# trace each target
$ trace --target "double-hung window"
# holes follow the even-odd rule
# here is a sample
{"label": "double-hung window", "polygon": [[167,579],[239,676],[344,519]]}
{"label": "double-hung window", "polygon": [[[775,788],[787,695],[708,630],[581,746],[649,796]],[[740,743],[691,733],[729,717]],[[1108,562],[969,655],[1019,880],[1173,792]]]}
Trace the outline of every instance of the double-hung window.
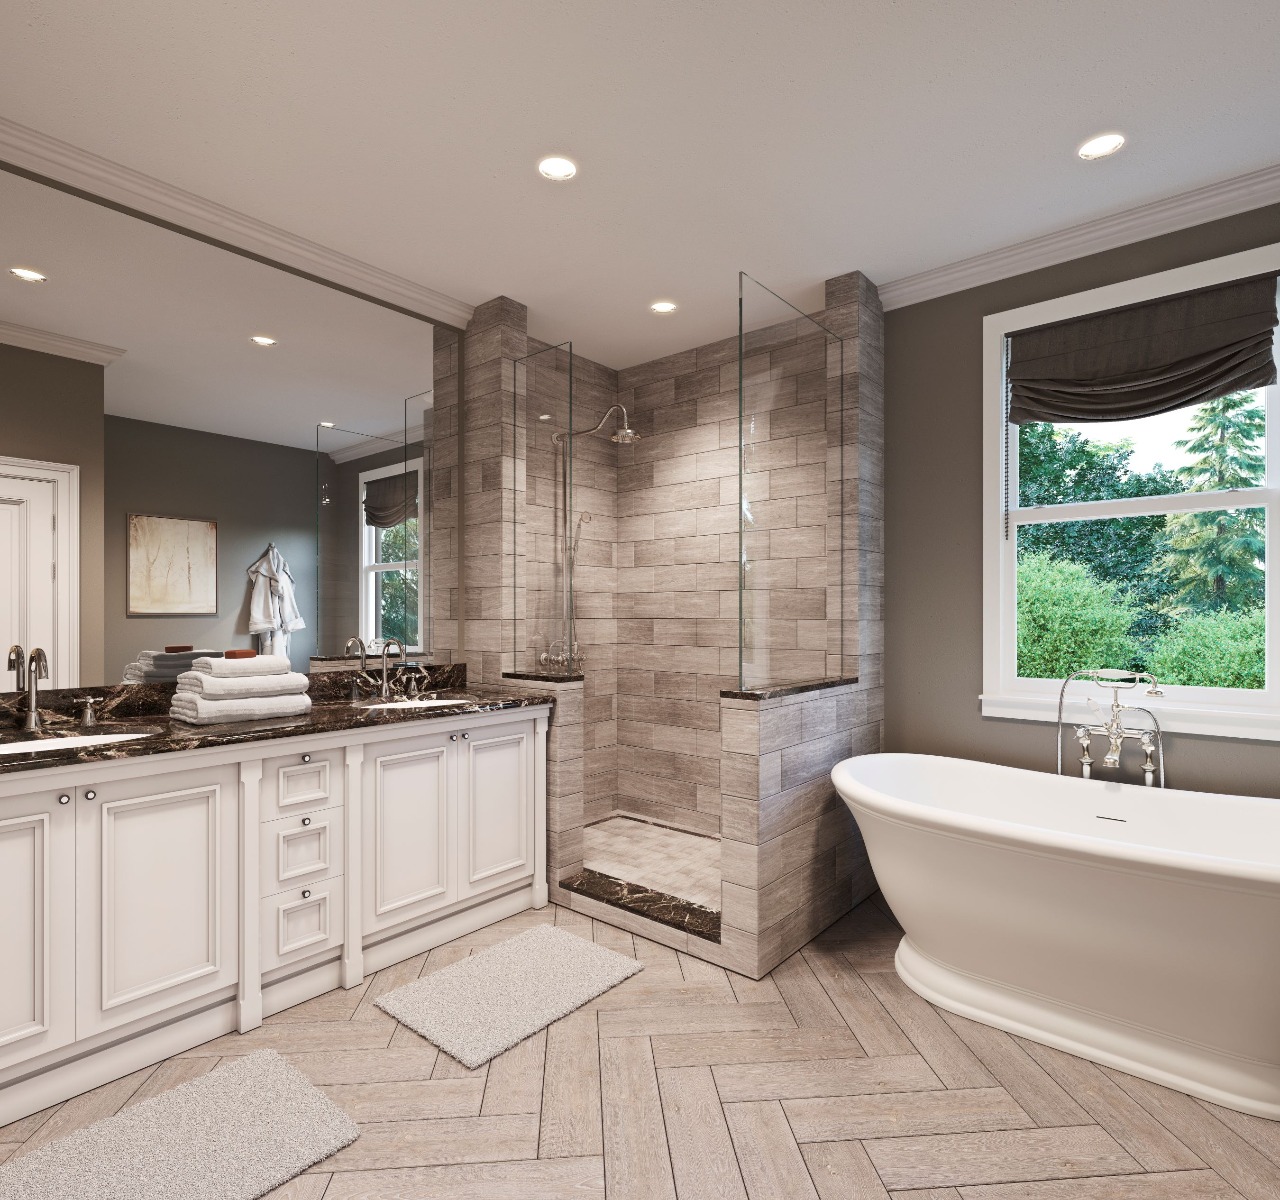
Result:
{"label": "double-hung window", "polygon": [[424,488],[423,462],[421,458],[360,473],[360,566],[359,613],[360,635],[370,649],[380,649],[385,639],[396,637],[413,653],[430,645],[425,635],[423,598],[429,591],[423,586],[425,553]]}
{"label": "double-hung window", "polygon": [[[1027,384],[1018,359],[1019,346],[1031,345],[1037,364],[1070,360],[1071,327],[1112,330],[1094,314],[1139,313],[1136,328],[1147,336],[1150,312],[1227,288],[1238,292],[1262,279],[1273,313],[1280,244],[989,317],[984,321],[984,660],[982,710],[985,716],[1052,721],[1061,680],[1075,671],[1096,668],[1150,672],[1165,695],[1149,701],[1166,730],[1280,741],[1280,427],[1280,388],[1259,376],[1273,376],[1277,334],[1254,323],[1253,348],[1183,356],[1187,392],[1178,397],[1159,364],[1140,385],[1123,373],[1124,353],[1110,355],[1119,364],[1116,390],[1036,379]],[[1170,356],[1182,354],[1177,332],[1165,336]]]}

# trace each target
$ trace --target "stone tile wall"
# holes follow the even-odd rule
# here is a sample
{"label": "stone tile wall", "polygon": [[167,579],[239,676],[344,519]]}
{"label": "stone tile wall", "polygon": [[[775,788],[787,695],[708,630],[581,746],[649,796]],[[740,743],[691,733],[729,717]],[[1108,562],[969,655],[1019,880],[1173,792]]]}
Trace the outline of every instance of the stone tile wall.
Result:
{"label": "stone tile wall", "polygon": [[832,766],[850,756],[878,751],[881,741],[882,689],[849,684],[767,700],[722,699],[721,781],[722,962],[755,977],[766,973],[876,888],[856,822],[829,780]]}
{"label": "stone tile wall", "polygon": [[532,693],[552,693],[557,700],[549,722],[547,754],[548,764],[547,851],[548,881],[554,891],[557,882],[581,871],[583,866],[584,789],[583,780],[583,685],[581,681],[553,683],[505,678],[502,683],[503,688]]}
{"label": "stone tile wall", "polygon": [[[617,445],[610,440],[612,424],[599,434],[576,438],[573,447],[570,537],[578,536],[577,560],[573,578],[576,633],[585,657],[584,678],[587,821],[595,821],[613,812],[616,790],[616,625],[614,610],[617,581],[616,564]],[[520,670],[539,671],[538,655],[562,637],[563,622],[562,457],[551,436],[569,427],[569,352],[562,348],[548,348],[530,338],[530,358],[517,368],[516,385],[525,395],[526,460],[523,505],[525,538],[517,578],[522,580],[526,633]],[[616,401],[617,373],[577,354],[573,359],[573,428],[592,429]]]}

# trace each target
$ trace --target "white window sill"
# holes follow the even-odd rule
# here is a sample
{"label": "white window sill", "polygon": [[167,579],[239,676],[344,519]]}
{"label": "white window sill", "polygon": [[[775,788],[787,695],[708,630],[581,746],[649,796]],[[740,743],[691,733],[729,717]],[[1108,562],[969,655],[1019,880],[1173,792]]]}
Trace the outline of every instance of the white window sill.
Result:
{"label": "white window sill", "polygon": [[[1127,702],[1151,709],[1164,732],[1263,741],[1280,741],[1280,713],[1271,708],[1240,708],[1196,706],[1163,698],[1149,698],[1139,695]],[[982,717],[1032,721],[1053,724],[1057,719],[1057,696],[1009,695],[985,695],[980,696]],[[1069,692],[1063,722],[1074,724],[1093,719],[1084,705],[1079,692]],[[1103,697],[1096,697],[1098,703],[1103,704]]]}

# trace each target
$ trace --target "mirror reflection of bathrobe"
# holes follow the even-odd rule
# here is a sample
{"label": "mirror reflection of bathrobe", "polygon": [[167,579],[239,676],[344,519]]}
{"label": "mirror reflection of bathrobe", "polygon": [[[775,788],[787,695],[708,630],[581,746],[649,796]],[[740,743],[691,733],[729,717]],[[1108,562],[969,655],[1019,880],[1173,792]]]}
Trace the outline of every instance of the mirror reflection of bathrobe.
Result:
{"label": "mirror reflection of bathrobe", "polygon": [[306,627],[295,598],[295,585],[287,563],[274,545],[270,544],[267,550],[247,571],[251,586],[249,632],[260,637],[260,653],[287,656],[290,632]]}

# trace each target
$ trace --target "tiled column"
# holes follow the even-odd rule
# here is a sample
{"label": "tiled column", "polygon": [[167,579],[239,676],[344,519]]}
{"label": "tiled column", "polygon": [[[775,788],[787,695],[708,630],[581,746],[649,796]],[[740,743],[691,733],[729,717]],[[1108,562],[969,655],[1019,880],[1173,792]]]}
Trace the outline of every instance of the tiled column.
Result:
{"label": "tiled column", "polygon": [[721,961],[732,969],[759,978],[872,892],[876,886],[855,821],[829,779],[832,766],[845,758],[879,749],[879,722],[868,714],[866,695],[852,683],[756,700],[725,697],[721,700],[722,890]]}
{"label": "tiled column", "polygon": [[437,330],[435,343],[431,451],[430,597],[434,662],[455,662],[459,657],[459,570],[458,501],[460,493],[459,450],[459,354],[462,340],[453,331]]}
{"label": "tiled column", "polygon": [[526,355],[527,308],[505,296],[479,305],[466,331],[462,453],[462,514],[464,555],[465,652],[471,680],[497,684],[503,669],[502,654],[513,646],[515,543],[513,525],[516,501],[517,467],[523,480],[524,439],[523,418],[514,402],[515,360]]}
{"label": "tiled column", "polygon": [[[883,311],[875,286],[858,271],[827,280],[824,324],[845,339],[842,364],[834,347],[828,362],[828,500],[829,504],[828,577],[831,586],[843,580],[843,645],[840,630],[831,629],[828,675],[858,677],[860,689],[871,691],[870,707],[877,715],[881,706],[883,639],[883,488],[884,412]],[[834,407],[843,400],[843,423]]]}

